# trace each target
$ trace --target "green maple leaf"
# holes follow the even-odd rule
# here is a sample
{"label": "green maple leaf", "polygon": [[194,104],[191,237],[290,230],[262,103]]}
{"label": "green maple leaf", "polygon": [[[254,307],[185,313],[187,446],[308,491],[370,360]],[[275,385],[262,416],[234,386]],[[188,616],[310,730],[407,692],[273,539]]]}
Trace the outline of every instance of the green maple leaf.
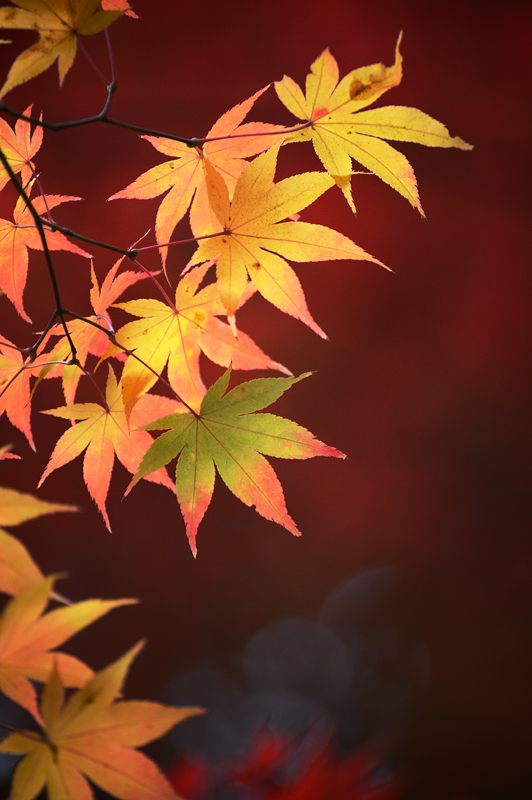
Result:
{"label": "green maple leaf", "polygon": [[250,380],[228,391],[230,368],[211,386],[203,400],[199,414],[181,413],[165,417],[147,426],[149,430],[165,431],[148,449],[130,487],[147,475],[177,458],[176,479],[177,496],[185,522],[189,541],[193,554],[197,554],[196,537],[198,527],[211,501],[217,472],[231,492],[246,505],[253,506],[260,515],[281,525],[298,537],[300,532],[287,510],[282,487],[272,467],[264,456],[294,459],[305,459],[317,456],[346,457],[340,451],[321,442],[303,427],[287,419],[268,413],[253,413],[272,404],[293,385],[309,375],[309,373],[293,378],[269,378]]}

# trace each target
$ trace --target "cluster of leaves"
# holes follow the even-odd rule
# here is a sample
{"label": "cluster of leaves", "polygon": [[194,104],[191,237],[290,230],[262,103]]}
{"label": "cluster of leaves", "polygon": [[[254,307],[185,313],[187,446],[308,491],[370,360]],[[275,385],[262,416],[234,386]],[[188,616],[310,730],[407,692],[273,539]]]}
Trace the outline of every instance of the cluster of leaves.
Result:
{"label": "cluster of leaves", "polygon": [[[84,452],[83,478],[109,529],[106,501],[115,455],[134,477],[131,486],[144,477],[176,492],[194,554],[198,526],[210,502],[217,473],[238,499],[297,535],[298,529],[287,511],[281,486],[266,456],[287,458],[344,457],[295,423],[262,411],[298,381],[237,326],[238,311],[256,293],[324,338],[325,334],[309,310],[300,280],[290,263],[344,259],[380,262],[339,231],[300,220],[300,213],[327,191],[337,185],[355,210],[351,187],[352,159],[393,187],[422,213],[414,172],[404,156],[384,140],[412,141],[431,146],[469,148],[460,138],[450,136],[445,126],[419,110],[396,105],[364,110],[402,79],[402,60],[398,42],[393,65],[376,64],[353,70],[340,79],[337,63],[327,49],[313,62],[304,91],[287,75],[274,86],[280,101],[299,121],[292,127],[244,120],[267,86],[227,111],[212,127],[205,138],[188,140],[172,135],[143,136],[165,159],[109,199],[145,199],[164,195],[155,219],[156,246],[171,291],[138,261],[143,247],[123,249],[134,269],[124,270],[120,261],[113,265],[100,286],[92,267],[91,316],[75,315],[67,324],[62,307],[35,346],[24,351],[0,338],[0,374],[5,385],[0,407],[34,447],[30,421],[31,380],[62,378],[66,405],[45,412],[71,422],[57,442],[41,480]],[[18,173],[19,196],[12,221],[1,220],[0,287],[24,320],[29,320],[23,301],[29,248],[50,251],[62,249],[84,259],[90,256],[56,222],[51,210],[77,197],[44,194],[36,176],[35,158],[42,143],[42,128],[31,129],[31,108],[12,127],[2,120],[0,143],[5,159],[2,182]],[[0,23],[9,28],[30,28],[38,31],[39,41],[15,59],[1,95],[57,62],[61,82],[73,62],[78,37],[102,31],[122,13],[135,14],[125,2],[15,0],[15,7],[0,8]],[[278,156],[289,144],[310,141],[326,171],[313,171],[275,181]],[[167,273],[167,257],[174,229],[187,213],[196,250],[177,281]],[[107,386],[96,403],[75,403],[78,382],[108,360]],[[236,370],[275,370],[291,377],[251,380],[227,392],[230,367]],[[149,277],[159,296],[120,302],[124,290]],[[201,355],[228,370],[208,391],[201,374]],[[117,308],[135,318],[116,330],[110,310]],[[177,457],[175,486],[164,468]],[[151,393],[157,382],[173,396]],[[148,430],[166,431],[155,442]]]}
{"label": "cluster of leaves", "polygon": [[[0,592],[9,596],[0,615],[0,692],[31,714],[32,727],[27,730],[13,731],[0,742],[0,752],[23,756],[14,771],[10,800],[33,800],[46,786],[50,800],[89,800],[93,794],[87,779],[122,800],[177,798],[173,789],[154,763],[135,749],[161,736],[176,724],[200,712],[198,708],[173,708],[150,702],[125,701],[120,698],[129,667],[141,648],[142,642],[98,674],[77,658],[58,649],[73,636],[112,610],[136,602],[130,599],[104,601],[97,599],[71,603],[53,591],[57,578],[44,576],[21,541],[0,527]],[[47,502],[0,486],[0,525],[12,527],[45,514],[77,510],[67,505]],[[44,685],[38,697],[34,682]],[[6,449],[2,458],[14,457]],[[48,610],[53,601],[57,607]],[[73,689],[67,697],[65,689]]]}
{"label": "cluster of leaves", "polygon": [[[245,120],[267,86],[220,116],[204,138],[187,138],[120,121],[109,116],[116,83],[108,27],[121,16],[137,17],[127,0],[16,0],[0,9],[0,27],[34,31],[39,39],[15,58],[0,93],[0,98],[56,63],[62,84],[79,50],[87,54],[81,38],[104,32],[111,71],[104,108],[93,117],[56,124],[32,115],[32,106],[20,114],[0,101],[0,110],[16,119],[14,126],[0,117],[0,189],[10,182],[18,194],[12,219],[0,220],[0,292],[25,322],[31,322],[24,303],[30,250],[41,251],[50,278],[54,307],[36,340],[23,348],[0,333],[0,409],[35,449],[31,423],[31,401],[43,380],[61,380],[65,404],[43,412],[68,422],[45,467],[41,480],[83,454],[83,475],[88,490],[110,531],[106,500],[116,456],[132,477],[127,492],[145,478],[176,494],[194,556],[198,527],[211,501],[217,473],[236,498],[297,536],[299,531],[286,506],[282,487],[267,457],[301,459],[318,456],[345,457],[296,423],[264,411],[302,378],[271,358],[240,326],[240,310],[255,294],[325,338],[310,309],[293,263],[365,260],[385,266],[341,232],[301,220],[300,214],[326,192],[340,190],[353,211],[353,162],[391,186],[422,214],[415,175],[406,157],[387,142],[400,141],[464,149],[471,147],[421,110],[399,106],[368,107],[402,80],[402,59],[398,40],[393,65],[376,64],[352,70],[341,79],[335,58],[326,50],[312,63],[304,91],[287,75],[274,86],[278,99],[297,120],[292,126]],[[0,616],[0,690],[30,713],[40,730],[11,732],[0,746],[0,751],[24,756],[14,772],[12,800],[31,800],[46,786],[51,800],[93,797],[87,778],[123,800],[176,796],[157,768],[135,750],[198,709],[168,709],[156,704],[116,700],[137,647],[96,676],[84,663],[58,650],[69,637],[110,610],[132,601],[84,601],[47,611],[48,603],[62,601],[54,589],[55,577],[44,577],[21,542],[0,530],[0,590],[12,596]],[[138,131],[165,159],[112,195],[111,200],[163,198],[156,213],[154,245],[120,247],[69,229],[57,221],[55,208],[81,198],[44,192],[37,163],[45,128],[59,130],[90,123],[107,123]],[[59,249],[91,265],[90,311],[84,314],[65,308],[52,254]],[[0,523],[7,525],[62,508],[0,489]],[[277,163],[293,144],[311,142],[322,168],[276,180]],[[122,255],[99,281],[89,253],[75,240]],[[198,246],[177,277],[168,265],[168,249],[194,241]],[[271,370],[284,376],[251,379],[229,388],[232,370]],[[161,270],[151,272],[139,261],[143,252],[153,248],[161,254]],[[201,370],[204,357],[225,371],[208,387]],[[122,295],[139,282],[154,289],[139,299],[123,300]],[[188,215],[191,237],[172,240],[175,228]],[[80,381],[96,396],[93,402],[77,402]],[[118,326],[115,309],[134,319]],[[39,700],[31,680],[45,684]],[[175,480],[170,479],[166,467],[175,460]],[[14,457],[5,448],[0,454],[3,459]],[[105,372],[105,387],[97,380]],[[75,690],[65,699],[65,687]]]}

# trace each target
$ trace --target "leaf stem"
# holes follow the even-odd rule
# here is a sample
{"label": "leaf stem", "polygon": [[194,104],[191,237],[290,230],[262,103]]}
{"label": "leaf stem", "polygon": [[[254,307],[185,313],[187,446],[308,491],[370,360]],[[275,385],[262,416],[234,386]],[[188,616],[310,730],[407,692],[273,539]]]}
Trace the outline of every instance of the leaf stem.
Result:
{"label": "leaf stem", "polygon": [[224,235],[224,231],[220,231],[209,234],[206,234],[195,237],[190,237],[182,239],[174,240],[165,243],[145,246],[136,249],[136,252],[142,252],[157,249],[167,248],[176,245],[187,244],[199,241]]}
{"label": "leaf stem", "polygon": [[49,122],[17,111],[0,101],[0,112],[50,131],[56,132],[97,123],[101,123],[142,134],[179,142],[189,147],[201,147],[205,144],[212,142],[235,139],[269,136],[284,136],[304,130],[313,124],[310,119],[294,126],[273,131],[268,131],[261,133],[233,133],[212,137],[188,137],[130,122],[109,115],[113,96],[117,89],[117,80],[113,77],[111,81],[106,85],[107,94],[105,102],[101,110],[96,114],[72,120]]}

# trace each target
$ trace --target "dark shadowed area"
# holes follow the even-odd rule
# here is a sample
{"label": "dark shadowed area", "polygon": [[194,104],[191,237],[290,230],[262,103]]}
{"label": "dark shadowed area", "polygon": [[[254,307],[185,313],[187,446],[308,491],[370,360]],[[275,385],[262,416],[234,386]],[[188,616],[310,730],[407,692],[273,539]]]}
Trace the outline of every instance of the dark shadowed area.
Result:
{"label": "dark shadowed area", "polygon": [[[314,316],[331,338],[327,342],[255,297],[246,306],[239,323],[272,356],[297,373],[313,369],[316,375],[294,388],[274,408],[348,454],[348,461],[276,462],[290,512],[305,535],[297,540],[238,503],[220,482],[199,533],[197,561],[191,557],[177,503],[168,491],[144,482],[122,502],[129,476],[116,465],[108,505],[114,533],[109,536],[84,487],[80,459],[50,476],[41,496],[79,505],[83,513],[36,520],[17,531],[45,572],[69,571],[60,591],[72,598],[135,596],[142,605],[117,611],[74,640],[76,652],[98,669],[144,636],[149,640],[131,673],[127,695],[209,706],[212,714],[184,725],[153,752],[165,765],[189,756],[216,765],[244,760],[264,732],[294,746],[293,770],[315,741],[332,741],[343,758],[369,744],[381,753],[381,770],[402,780],[400,796],[420,800],[517,800],[530,793],[532,733],[532,542],[530,526],[531,271],[527,171],[530,166],[530,10],[519,2],[491,5],[410,2],[364,3],[351,0],[198,4],[134,0],[140,21],[122,19],[110,29],[119,81],[113,112],[122,119],[189,136],[202,136],[222,112],[285,73],[302,82],[313,59],[329,45],[343,72],[378,61],[391,63],[398,31],[404,30],[405,73],[402,84],[378,102],[420,107],[476,146],[471,153],[398,143],[415,168],[427,221],[376,177],[355,175],[352,183],[359,214],[353,216],[339,191],[330,190],[302,218],[337,228],[394,269],[393,275],[363,261],[296,265]],[[45,192],[83,196],[85,201],[58,209],[57,218],[74,229],[127,247],[153,226],[158,201],[105,201],[157,161],[159,155],[133,132],[97,125],[47,134],[37,162]],[[81,54],[60,92],[55,69],[9,94],[9,103],[22,111],[30,102],[51,121],[98,111],[106,92]],[[32,492],[64,423],[33,413],[37,455],[2,417],[0,445],[11,441],[24,460],[0,465],[0,483]],[[44,325],[53,306],[41,253],[32,253],[26,299],[33,328],[22,322],[5,298],[0,298],[2,332],[22,346]],[[83,260],[60,252],[55,260],[67,305],[88,314],[89,270]],[[297,145],[282,151],[280,174],[320,168],[310,146]],[[292,121],[271,88],[256,104],[251,119],[287,124]],[[63,405],[58,381],[49,381],[34,397],[37,410]],[[188,244],[170,253],[169,274],[174,282],[193,250]],[[12,58],[32,37],[13,34],[14,45],[1,47],[2,79]],[[96,273],[102,277],[114,261],[111,254],[93,247]],[[9,186],[0,195],[0,216],[10,218],[15,195]],[[93,57],[106,68],[104,41],[86,41]],[[0,719],[19,725],[14,710],[0,705]],[[156,251],[143,260],[152,270],[159,267]],[[146,286],[140,283],[127,297],[140,297]],[[189,236],[185,220],[175,234]],[[220,373],[205,363],[208,379]],[[210,797],[253,797],[228,793]],[[88,385],[79,396],[92,399]]]}

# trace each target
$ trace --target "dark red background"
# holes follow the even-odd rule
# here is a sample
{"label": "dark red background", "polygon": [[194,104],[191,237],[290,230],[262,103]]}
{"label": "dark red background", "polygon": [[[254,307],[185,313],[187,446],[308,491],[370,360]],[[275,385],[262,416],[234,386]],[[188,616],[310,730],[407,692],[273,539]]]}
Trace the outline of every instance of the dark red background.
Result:
{"label": "dark red background", "polygon": [[[381,102],[412,105],[429,112],[476,146],[472,154],[401,145],[415,167],[428,220],[424,222],[399,196],[372,177],[353,180],[360,213],[354,219],[338,191],[329,193],[304,216],[339,229],[394,268],[393,276],[365,263],[314,264],[298,268],[314,315],[331,337],[328,343],[256,299],[244,313],[244,326],[270,354],[297,371],[318,371],[277,406],[349,455],[348,462],[278,463],[289,507],[306,536],[297,541],[238,504],[220,484],[199,535],[199,560],[192,560],[175,500],[159,488],[143,484],[122,504],[127,475],[117,467],[108,503],[115,534],[109,536],[83,487],[80,461],[53,475],[42,492],[47,498],[79,503],[85,513],[28,524],[21,534],[44,569],[71,572],[62,589],[71,596],[138,596],[142,606],[118,612],[79,639],[78,652],[100,667],[143,635],[150,640],[130,678],[131,695],[156,697],[169,675],[205,662],[223,666],[261,624],[281,616],[313,616],[332,587],[356,571],[382,564],[397,566],[406,578],[397,610],[404,626],[429,647],[433,668],[431,688],[403,731],[401,767],[416,778],[421,798],[450,797],[463,790],[479,797],[524,797],[530,753],[532,549],[530,527],[530,308],[532,276],[526,249],[530,116],[530,14],[518,1],[495,6],[450,2],[441,5],[411,2],[361,3],[342,1],[195,4],[137,1],[141,21],[122,20],[111,29],[119,78],[114,114],[127,120],[188,135],[202,135],[223,111],[285,72],[301,82],[316,54],[329,44],[343,71],[381,59],[390,64],[398,31],[404,29],[405,80]],[[155,152],[133,134],[102,125],[47,135],[38,162],[46,192],[83,195],[85,202],[60,212],[59,219],[82,232],[127,246],[152,225],[157,202],[104,200],[158,160]],[[104,90],[80,56],[61,93],[52,72],[10,94],[8,100],[19,109],[32,101],[53,120],[98,110]],[[26,460],[2,466],[1,482],[31,491],[63,426],[34,414],[38,456],[2,421],[2,442],[13,441]],[[70,305],[88,313],[88,271],[81,259],[57,257],[61,283]],[[51,308],[41,255],[32,255],[26,304],[38,330]],[[309,148],[285,151],[281,168],[291,172],[319,167]],[[258,103],[254,119],[290,122],[272,90]],[[4,299],[2,331],[24,345],[29,332]],[[57,384],[36,396],[38,409],[61,404]],[[190,250],[172,251],[169,270],[176,276]],[[107,252],[94,250],[99,276],[113,263]],[[106,64],[102,42],[87,42],[98,62]],[[10,214],[13,194],[2,193],[2,216]],[[1,54],[7,67],[13,51],[4,45]]]}

